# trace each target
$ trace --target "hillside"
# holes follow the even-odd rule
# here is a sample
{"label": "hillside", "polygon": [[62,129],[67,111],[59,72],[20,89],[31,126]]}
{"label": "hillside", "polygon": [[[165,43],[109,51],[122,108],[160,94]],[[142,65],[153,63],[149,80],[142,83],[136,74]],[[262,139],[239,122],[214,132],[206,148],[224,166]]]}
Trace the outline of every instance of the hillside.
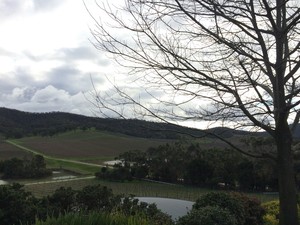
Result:
{"label": "hillside", "polygon": [[[60,112],[38,113],[31,113],[1,107],[0,110],[0,133],[6,138],[20,138],[26,136],[52,136],[55,134],[64,132],[76,129],[80,129],[84,130],[88,128],[94,128],[97,130],[115,132],[137,137],[150,138],[175,139],[184,134],[189,134],[195,136],[200,136],[205,135],[203,131],[170,124],[131,119],[130,120],[89,117],[81,115]],[[230,137],[236,134],[247,134],[247,132],[237,131],[227,128],[215,128],[209,131],[229,137]]]}

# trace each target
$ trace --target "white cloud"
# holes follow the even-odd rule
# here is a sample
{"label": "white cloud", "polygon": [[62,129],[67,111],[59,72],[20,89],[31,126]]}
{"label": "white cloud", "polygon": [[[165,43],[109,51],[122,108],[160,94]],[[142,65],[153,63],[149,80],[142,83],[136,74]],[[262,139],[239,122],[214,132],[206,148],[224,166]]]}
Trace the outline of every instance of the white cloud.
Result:
{"label": "white cloud", "polygon": [[32,112],[46,112],[57,111],[77,113],[78,114],[91,115],[91,111],[93,107],[85,98],[83,93],[81,92],[72,95],[64,90],[56,88],[50,85],[40,89],[30,87],[14,88],[12,92],[8,94],[4,94],[0,95],[0,106],[22,110]]}
{"label": "white cloud", "polygon": [[62,90],[59,90],[50,85],[42,89],[37,91],[31,99],[34,102],[42,103],[57,102],[64,102],[68,99],[69,95],[66,91]]}

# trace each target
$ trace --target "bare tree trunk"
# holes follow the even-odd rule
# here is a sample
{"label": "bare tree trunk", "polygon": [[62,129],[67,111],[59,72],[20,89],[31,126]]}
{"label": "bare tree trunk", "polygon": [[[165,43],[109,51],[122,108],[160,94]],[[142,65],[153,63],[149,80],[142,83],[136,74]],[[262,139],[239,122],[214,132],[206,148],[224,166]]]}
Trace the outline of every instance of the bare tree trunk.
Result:
{"label": "bare tree trunk", "polygon": [[279,189],[280,211],[280,225],[299,225],[298,219],[297,200],[297,192],[296,188],[294,172],[293,163],[293,156],[291,148],[292,142],[292,137],[287,125],[282,131],[277,133],[277,138],[276,138],[278,153],[278,163],[277,161],[278,169]]}

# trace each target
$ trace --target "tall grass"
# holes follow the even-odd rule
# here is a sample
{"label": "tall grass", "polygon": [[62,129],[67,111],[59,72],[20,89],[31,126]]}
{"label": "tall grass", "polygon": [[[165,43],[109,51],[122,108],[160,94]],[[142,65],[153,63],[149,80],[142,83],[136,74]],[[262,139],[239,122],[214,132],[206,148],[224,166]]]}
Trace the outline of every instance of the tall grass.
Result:
{"label": "tall grass", "polygon": [[57,218],[48,217],[45,221],[43,221],[37,220],[35,224],[36,225],[152,225],[152,223],[151,223],[141,216],[137,215],[133,216],[126,216],[122,214],[118,213],[114,214],[91,212],[93,213],[86,214],[88,215],[81,213],[72,213],[64,215],[62,215]]}

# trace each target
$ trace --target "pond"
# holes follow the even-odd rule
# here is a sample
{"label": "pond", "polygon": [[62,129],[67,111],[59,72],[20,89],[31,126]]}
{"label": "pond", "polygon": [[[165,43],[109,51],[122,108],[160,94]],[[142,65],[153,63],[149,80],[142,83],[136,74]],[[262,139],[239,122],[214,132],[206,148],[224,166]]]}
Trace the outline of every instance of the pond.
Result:
{"label": "pond", "polygon": [[51,179],[54,180],[62,180],[73,179],[78,177],[77,174],[74,173],[69,171],[60,169],[61,170],[54,170],[52,171],[52,175]]}
{"label": "pond", "polygon": [[4,185],[9,183],[8,182],[3,180],[0,180],[0,185]]}
{"label": "pond", "polygon": [[136,197],[140,202],[144,202],[150,204],[155,203],[158,209],[159,209],[163,212],[166,213],[171,216],[173,220],[177,220],[178,218],[183,216],[185,215],[191,210],[194,203],[194,202],[176,199],[165,198],[151,197]]}
{"label": "pond", "polygon": [[[78,177],[78,174],[75,173],[70,171],[59,169],[58,170],[54,170],[52,171],[52,175],[48,177],[39,179],[36,179],[35,180],[37,182],[41,182],[54,181],[58,181],[69,180],[74,179]],[[14,179],[6,181],[7,180],[1,180],[0,178],[0,185],[3,185],[12,183],[22,181],[22,183],[26,183],[26,179]],[[34,180],[34,179],[30,179],[29,181],[28,179],[28,183],[35,183]]]}

